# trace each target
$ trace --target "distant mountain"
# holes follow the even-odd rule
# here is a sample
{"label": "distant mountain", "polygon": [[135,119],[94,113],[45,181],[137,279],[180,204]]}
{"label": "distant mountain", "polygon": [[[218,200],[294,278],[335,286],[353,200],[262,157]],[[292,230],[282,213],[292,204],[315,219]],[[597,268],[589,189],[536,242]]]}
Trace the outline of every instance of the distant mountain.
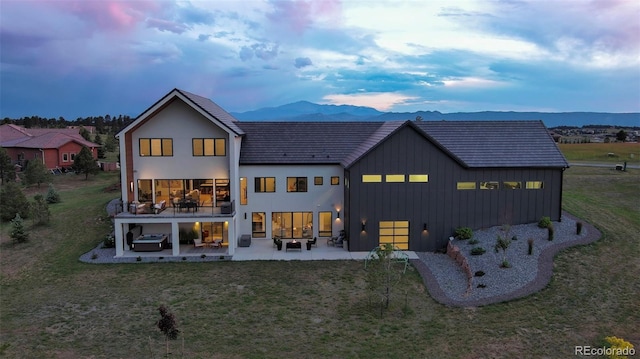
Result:
{"label": "distant mountain", "polygon": [[437,111],[399,112],[381,112],[372,108],[348,105],[323,105],[302,101],[281,106],[265,108],[253,111],[232,114],[236,119],[248,121],[380,121],[403,120],[414,120],[419,117],[426,121],[438,121],[445,120],[449,121],[468,120],[542,120],[547,127],[568,126],[581,127],[587,125],[605,125],[627,127],[640,127],[640,113],[610,113],[588,112],[560,112],[562,113],[497,111],[442,113]]}
{"label": "distant mountain", "polygon": [[231,113],[236,119],[253,121],[260,120],[279,120],[290,121],[294,120],[298,121],[303,120],[296,117],[314,115],[325,115],[334,116],[338,118],[344,117],[350,120],[351,116],[362,117],[375,117],[384,113],[372,108],[348,105],[322,105],[313,103],[306,101],[301,101],[276,107],[263,108],[258,110],[239,113]]}

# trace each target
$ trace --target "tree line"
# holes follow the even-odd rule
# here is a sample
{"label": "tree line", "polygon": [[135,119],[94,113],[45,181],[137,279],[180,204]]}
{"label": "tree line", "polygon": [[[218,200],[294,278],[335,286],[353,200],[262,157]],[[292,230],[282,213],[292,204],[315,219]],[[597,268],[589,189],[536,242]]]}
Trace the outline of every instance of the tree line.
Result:
{"label": "tree line", "polygon": [[26,128],[65,128],[69,126],[93,126],[98,134],[117,133],[135,120],[129,116],[125,115],[112,116],[108,114],[104,116],[94,116],[82,118],[78,118],[72,121],[67,120],[63,117],[55,118],[47,118],[36,116],[24,117],[16,119],[5,117],[0,124],[13,124],[22,126]]}

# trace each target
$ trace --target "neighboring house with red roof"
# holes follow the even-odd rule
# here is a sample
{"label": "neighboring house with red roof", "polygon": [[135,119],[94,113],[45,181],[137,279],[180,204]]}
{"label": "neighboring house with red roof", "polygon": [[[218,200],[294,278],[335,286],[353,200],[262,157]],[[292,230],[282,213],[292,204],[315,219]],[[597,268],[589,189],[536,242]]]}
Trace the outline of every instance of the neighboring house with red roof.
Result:
{"label": "neighboring house with red roof", "polygon": [[85,140],[79,133],[79,129],[59,129],[37,128],[26,128],[12,124],[0,125],[0,146],[6,149],[13,163],[18,165],[24,167],[29,160],[38,159],[44,162],[46,169],[64,168],[71,167],[76,154],[79,153],[83,146],[88,147],[92,152],[93,156],[97,159],[97,148],[101,145]]}

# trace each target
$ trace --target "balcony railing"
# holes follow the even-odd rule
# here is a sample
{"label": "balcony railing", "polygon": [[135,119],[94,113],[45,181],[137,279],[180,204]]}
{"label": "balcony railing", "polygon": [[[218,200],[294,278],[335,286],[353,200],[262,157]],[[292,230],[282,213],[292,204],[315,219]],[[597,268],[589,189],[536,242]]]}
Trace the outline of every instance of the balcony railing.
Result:
{"label": "balcony railing", "polygon": [[182,202],[163,206],[160,204],[132,202],[121,202],[117,204],[115,209],[116,217],[145,217],[149,218],[166,217],[200,217],[204,216],[221,217],[229,217],[234,215],[235,211],[235,200],[224,204],[219,207],[205,206],[201,206],[194,202]]}

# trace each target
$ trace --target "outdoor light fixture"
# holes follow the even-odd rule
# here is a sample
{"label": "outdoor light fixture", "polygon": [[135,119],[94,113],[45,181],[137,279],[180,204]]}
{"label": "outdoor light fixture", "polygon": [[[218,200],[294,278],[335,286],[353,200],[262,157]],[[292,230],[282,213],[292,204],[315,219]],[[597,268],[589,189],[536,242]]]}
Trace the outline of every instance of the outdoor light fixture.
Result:
{"label": "outdoor light fixture", "polygon": [[363,232],[366,231],[366,222],[363,221],[361,227],[361,229]]}
{"label": "outdoor light fixture", "polygon": [[423,223],[423,230],[426,231],[427,229],[427,224],[425,223]]}
{"label": "outdoor light fixture", "polygon": [[340,219],[340,210],[337,210],[337,219]]}
{"label": "outdoor light fixture", "polygon": [[133,192],[134,190],[134,182],[132,181],[130,181],[130,192]]}

